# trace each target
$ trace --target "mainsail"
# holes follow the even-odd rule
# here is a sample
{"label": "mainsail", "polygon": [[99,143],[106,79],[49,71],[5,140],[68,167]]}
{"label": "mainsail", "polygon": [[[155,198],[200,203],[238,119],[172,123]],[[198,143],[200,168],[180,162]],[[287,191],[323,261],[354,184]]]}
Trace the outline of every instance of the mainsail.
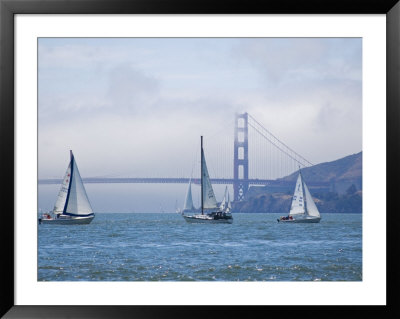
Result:
{"label": "mainsail", "polygon": [[204,210],[205,209],[211,209],[218,208],[217,201],[211,184],[208,172],[206,163],[203,149],[201,149],[201,154],[202,176],[202,192],[203,199],[202,201]]}
{"label": "mainsail", "polygon": [[294,194],[292,200],[291,208],[289,214],[290,215],[304,214],[305,212],[304,199],[303,193],[302,178],[300,173],[298,177],[295,188]]}
{"label": "mainsail", "polygon": [[74,216],[89,216],[94,214],[92,209],[87,195],[75,160],[71,150],[71,159],[64,178],[63,183],[61,188],[53,211],[56,214],[60,214]]}
{"label": "mainsail", "polygon": [[183,209],[183,211],[191,211],[195,209],[193,204],[191,188],[191,181],[190,179],[188,189],[186,195],[185,201]]}
{"label": "mainsail", "polygon": [[65,174],[57,199],[55,205],[53,209],[53,213],[56,214],[62,214],[64,210],[66,200],[70,183],[71,171],[71,162],[70,162]]}

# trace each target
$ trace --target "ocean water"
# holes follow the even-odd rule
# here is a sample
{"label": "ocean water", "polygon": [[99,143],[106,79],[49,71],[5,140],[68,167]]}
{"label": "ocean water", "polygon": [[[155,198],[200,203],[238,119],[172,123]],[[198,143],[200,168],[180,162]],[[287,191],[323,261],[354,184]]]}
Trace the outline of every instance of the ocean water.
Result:
{"label": "ocean water", "polygon": [[97,215],[90,225],[38,225],[38,281],[362,281],[362,214],[324,214],[319,224],[291,224],[277,223],[278,214],[233,214],[234,224],[189,224],[178,213],[103,213]]}

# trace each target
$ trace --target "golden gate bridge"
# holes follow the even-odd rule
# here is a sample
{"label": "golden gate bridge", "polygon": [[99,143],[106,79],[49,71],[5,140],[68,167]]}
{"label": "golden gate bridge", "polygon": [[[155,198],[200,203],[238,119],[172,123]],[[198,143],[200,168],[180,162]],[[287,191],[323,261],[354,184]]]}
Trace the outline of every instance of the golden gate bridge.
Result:
{"label": "golden gate bridge", "polygon": [[[297,171],[299,167],[308,167],[314,165],[281,141],[248,113],[237,114],[234,118],[234,134],[229,136],[225,141],[214,141],[214,163],[208,167],[215,165],[220,173],[233,176],[229,178],[211,178],[212,184],[228,184],[233,185],[234,201],[243,201],[250,185],[270,186],[288,188],[294,187],[294,179],[283,178]],[[179,184],[188,184],[190,179],[194,184],[200,184],[200,178],[178,177],[85,177],[83,183],[147,183],[164,184],[168,183]],[[322,188],[331,188],[330,183],[320,182],[310,182],[308,186]],[[39,184],[60,184],[62,179],[39,179]],[[210,137],[210,141],[215,140]]]}

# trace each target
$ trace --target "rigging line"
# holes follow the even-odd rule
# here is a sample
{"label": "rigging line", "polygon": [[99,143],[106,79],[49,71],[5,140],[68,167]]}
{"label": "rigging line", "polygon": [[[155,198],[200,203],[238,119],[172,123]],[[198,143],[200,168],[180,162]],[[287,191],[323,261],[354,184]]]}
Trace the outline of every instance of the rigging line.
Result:
{"label": "rigging line", "polygon": [[[284,143],[281,141],[276,137],[261,124],[256,120],[249,114],[248,115],[251,119],[252,120],[264,130],[275,139],[280,143],[283,145],[289,150],[295,154],[300,158],[311,165],[315,165],[300,155],[289,147]],[[247,123],[249,124],[261,134],[251,123]],[[269,140],[268,137],[267,139]],[[270,142],[272,143],[271,140]]]}
{"label": "rigging line", "polygon": [[277,148],[282,152],[289,156],[290,157],[297,162],[305,166],[308,166],[303,164],[305,162],[307,163],[312,166],[313,164],[288,147],[283,143],[282,143],[277,139],[278,143],[279,142],[283,145],[291,152],[300,159],[302,159],[304,162],[301,161],[297,159],[284,150],[280,147],[273,141],[267,136],[253,125],[254,124],[249,123],[249,127],[250,126],[254,129],[261,135]]}
{"label": "rigging line", "polygon": [[[254,126],[250,123],[248,124],[253,128],[261,135],[265,138],[278,149],[282,152],[284,153],[298,163],[304,166],[306,166],[306,165],[289,154],[284,150],[277,145],[261,132]],[[306,160],[300,156],[303,159],[308,163],[311,165],[313,165],[313,164]],[[293,151],[296,155],[298,155],[297,153]]]}
{"label": "rigging line", "polygon": [[[292,153],[296,158],[301,159],[302,159],[302,161],[306,162],[310,165],[314,165],[312,163],[293,150],[285,144],[282,142],[272,134],[260,124],[256,121],[255,121],[262,130],[266,131],[267,134],[272,135],[270,136],[276,140],[272,141],[269,137],[264,134],[266,133],[261,132],[260,128],[257,128],[254,124],[250,123],[248,124],[252,127],[272,144],[274,145],[282,151],[289,155],[288,153],[287,150],[288,151]],[[285,147],[287,151],[286,151],[284,151],[280,146],[279,148],[277,144],[283,145]],[[299,160],[295,159],[296,162],[302,162]]]}
{"label": "rigging line", "polygon": [[[274,141],[270,138],[263,132],[257,127],[253,124],[249,122],[249,126],[250,126],[255,129],[255,130],[272,144],[280,150],[292,158],[297,162],[303,164],[301,165],[307,166],[307,165],[303,163],[308,163],[309,165],[313,165],[313,163],[312,163],[296,152],[289,147],[274,136],[267,130],[261,126],[261,129],[265,130],[267,134],[269,134],[276,140]],[[278,144],[283,146],[287,149],[285,150],[281,147],[278,146]],[[294,155],[290,155],[288,152],[292,153]]]}

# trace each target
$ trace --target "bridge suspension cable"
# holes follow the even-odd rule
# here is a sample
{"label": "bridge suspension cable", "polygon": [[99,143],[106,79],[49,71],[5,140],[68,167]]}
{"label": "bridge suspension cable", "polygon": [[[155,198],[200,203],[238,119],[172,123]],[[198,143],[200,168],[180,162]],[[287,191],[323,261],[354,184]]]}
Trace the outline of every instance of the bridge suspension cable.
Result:
{"label": "bridge suspension cable", "polygon": [[280,151],[285,154],[293,160],[300,165],[304,167],[309,166],[315,165],[300,155],[285,144],[276,137],[261,124],[256,120],[249,113],[248,116],[251,121],[248,121],[248,125],[250,126],[263,137],[275,147]]}

